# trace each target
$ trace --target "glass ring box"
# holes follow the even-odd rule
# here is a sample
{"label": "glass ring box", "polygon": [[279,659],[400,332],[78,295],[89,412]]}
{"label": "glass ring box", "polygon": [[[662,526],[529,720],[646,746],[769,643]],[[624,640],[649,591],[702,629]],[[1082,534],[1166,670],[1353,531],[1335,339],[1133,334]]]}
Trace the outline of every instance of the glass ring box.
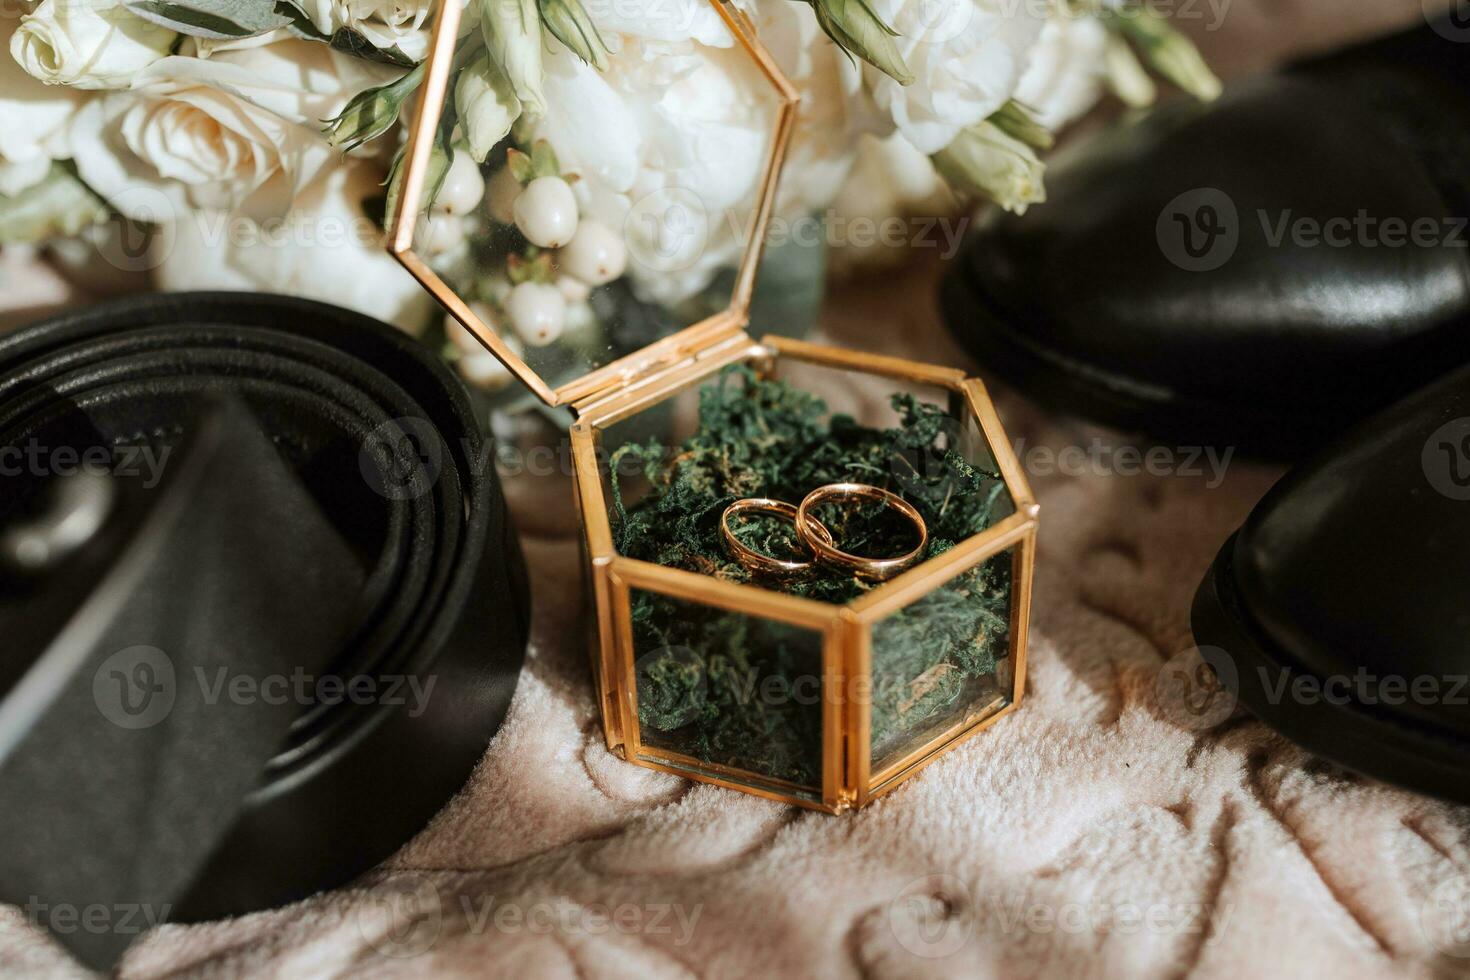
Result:
{"label": "glass ring box", "polygon": [[[567,410],[595,625],[591,660],[608,748],[629,762],[835,814],[868,803],[1016,706],[1022,696],[1038,509],[983,385],[959,371],[779,337],[756,340],[747,334],[758,263],[773,215],[786,212],[778,177],[789,154],[807,152],[797,127],[798,95],[757,39],[757,26],[734,6],[711,0],[719,44],[628,39],[596,68],[549,38],[542,51],[546,111],[529,112],[500,85],[499,117],[479,102],[497,92],[479,30],[460,30],[460,4],[440,4],[418,113],[389,198],[389,248],[452,315],[446,349],[466,358],[492,356],[546,405]],[[842,482],[881,487],[912,505],[927,530],[915,563],[883,582],[817,563],[789,520],[757,515],[739,524],[735,538],[762,554],[810,563],[807,570],[776,579],[741,562],[725,537],[724,510],[739,498],[773,498],[795,505],[817,487]],[[913,548],[918,529],[893,507],[837,502],[812,510],[840,549],[886,558]],[[439,227],[448,213],[462,223],[451,235]]]}

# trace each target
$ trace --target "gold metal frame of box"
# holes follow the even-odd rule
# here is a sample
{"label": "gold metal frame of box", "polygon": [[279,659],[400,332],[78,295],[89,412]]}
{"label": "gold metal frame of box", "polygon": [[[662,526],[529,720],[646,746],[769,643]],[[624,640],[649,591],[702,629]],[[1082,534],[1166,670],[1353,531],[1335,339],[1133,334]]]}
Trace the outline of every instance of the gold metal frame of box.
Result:
{"label": "gold metal frame of box", "polygon": [[[661,373],[658,384],[622,392],[585,407],[571,429],[576,481],[598,621],[593,667],[608,748],[629,762],[793,804],[834,813],[863,805],[895,788],[946,750],[989,726],[1020,703],[1024,693],[1026,655],[1039,509],[983,384],[961,371],[775,337],[756,342],[742,336],[690,358],[686,363]],[[614,550],[598,450],[599,433],[607,427],[704,380],[731,363],[753,363],[768,371],[781,358],[947,389],[976,420],[1015,505],[1015,512],[980,534],[882,584],[853,603],[838,606],[624,557]],[[634,644],[629,612],[631,588],[777,621],[821,634],[823,651],[823,786],[803,787],[643,744],[638,720]],[[1008,675],[1000,679],[1005,693],[904,756],[873,772],[871,757],[871,705],[864,696],[847,696],[871,677],[871,628],[878,622],[978,564],[1008,549],[1014,549]]]}
{"label": "gold metal frame of box", "polygon": [[[502,342],[495,325],[483,323],[412,247],[434,138],[448,88],[460,18],[459,3],[440,4],[417,117],[409,137],[400,209],[389,230],[387,248],[430,293],[545,404],[570,406],[576,419],[570,431],[580,515],[588,557],[589,590],[597,612],[597,630],[590,637],[596,691],[609,749],[631,763],[833,814],[863,805],[895,788],[951,747],[983,730],[1018,705],[1024,693],[1026,656],[1039,509],[982,383],[956,370],[776,337],[756,342],[745,333],[756,274],[799,96],[757,38],[748,18],[725,0],[708,0],[781,99],[748,244],[728,309],[554,389]],[[978,423],[1016,508],[1014,513],[982,533],[886,582],[853,603],[837,606],[623,557],[615,551],[597,451],[600,431],[705,380],[726,366],[746,362],[768,371],[780,358],[922,384],[951,392],[952,413],[968,411]],[[805,787],[646,745],[640,736],[630,602],[633,587],[781,622],[822,634],[822,786]],[[870,756],[871,704],[845,694],[871,676],[871,627],[887,616],[1006,549],[1014,549],[1009,654],[998,680],[1007,691],[911,752],[874,772]]]}

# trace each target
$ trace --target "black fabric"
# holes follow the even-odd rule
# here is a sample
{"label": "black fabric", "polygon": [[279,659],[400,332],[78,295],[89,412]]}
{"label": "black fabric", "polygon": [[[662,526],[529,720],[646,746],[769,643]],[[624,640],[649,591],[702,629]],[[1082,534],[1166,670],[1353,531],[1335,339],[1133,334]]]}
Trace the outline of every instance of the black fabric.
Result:
{"label": "black fabric", "polygon": [[1246,706],[1304,746],[1344,766],[1423,791],[1470,804],[1470,486],[1470,368],[1463,368],[1380,414],[1290,473],[1263,499],[1218,557],[1195,602],[1194,636]]}
{"label": "black fabric", "polygon": [[[1205,105],[1179,100],[1058,155],[1047,172],[1048,201],[1019,216],[993,215],[974,235],[943,285],[947,325],[980,364],[1057,406],[1118,426],[1172,439],[1231,445],[1250,451],[1295,457],[1470,357],[1470,89],[1427,65],[1467,63],[1463,47],[1424,27],[1381,44],[1397,52],[1390,58],[1374,47],[1231,86],[1219,101]],[[1388,221],[1430,222],[1438,245],[1386,244],[1383,229]],[[1333,227],[1334,243],[1299,244],[1292,230],[1313,227]]]}
{"label": "black fabric", "polygon": [[[0,617],[25,644],[6,652],[8,664],[40,664],[74,633],[75,619],[115,588],[119,570],[148,551],[133,612],[74,660],[71,710],[96,718],[93,680],[107,655],[140,644],[170,649],[180,698],[164,723],[136,732],[114,727],[112,736],[141,777],[125,788],[106,754],[76,753],[75,726],[29,728],[51,748],[51,762],[15,751],[0,760],[0,851],[7,867],[50,868],[65,903],[121,901],[117,885],[179,919],[221,916],[292,900],[355,876],[395,850],[462,784],[505,714],[518,674],[530,622],[527,581],[492,463],[461,384],[418,343],[368,318],[322,304],[246,294],[178,294],[138,298],[65,316],[0,339],[0,446],[106,447],[115,465],[140,446],[178,454],[155,488],[121,479],[118,510],[87,551],[39,579],[5,581]],[[267,711],[256,698],[249,711],[196,710],[194,667],[215,678],[220,665],[240,674],[329,676],[374,683],[367,704],[340,695]],[[0,527],[42,507],[51,476],[22,473],[0,494]],[[120,939],[76,931],[59,937],[95,964],[115,954]],[[17,698],[36,671],[0,670],[0,716],[27,708]],[[68,816],[66,835],[47,834],[51,818],[67,799],[91,801]],[[10,793],[21,772],[48,787],[43,799]],[[78,850],[75,863],[36,860],[58,847],[63,836]],[[0,883],[11,902],[31,899],[18,876]],[[98,858],[95,898],[86,898],[85,864]],[[169,534],[158,531],[158,520],[187,499]],[[408,699],[407,679],[431,686],[422,702]]]}

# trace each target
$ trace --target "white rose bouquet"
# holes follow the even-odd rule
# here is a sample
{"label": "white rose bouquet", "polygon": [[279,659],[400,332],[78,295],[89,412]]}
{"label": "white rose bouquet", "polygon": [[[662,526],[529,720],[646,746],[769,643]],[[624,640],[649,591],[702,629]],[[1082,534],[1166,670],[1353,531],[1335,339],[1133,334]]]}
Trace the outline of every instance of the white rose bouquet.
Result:
{"label": "white rose bouquet", "polygon": [[[163,288],[234,288],[291,292],[339,302],[417,330],[431,318],[429,297],[381,248],[381,222],[396,207],[405,137],[425,72],[436,0],[39,0],[0,25],[0,197],[0,245],[85,237],[117,262],[150,268]],[[737,222],[714,223],[694,255],[666,255],[667,229],[639,219],[646,204],[690,194],[709,213],[736,213],[755,198],[771,128],[769,109],[753,97],[755,71],[709,0],[443,0],[464,6],[420,239],[436,266],[475,273],[467,291],[527,349],[596,330],[593,293],[619,285],[640,303],[673,306],[691,301],[739,258],[744,244]],[[1044,152],[1055,130],[1088,109],[1106,87],[1131,104],[1153,98],[1151,72],[1201,98],[1213,97],[1219,86],[1193,48],[1158,15],[1131,0],[733,0],[801,93],[802,103],[777,206],[782,215],[812,214],[842,196],[900,205],[939,192],[982,197],[1017,212],[1044,199]],[[461,368],[470,379],[493,385],[499,370],[452,329],[464,346]],[[499,265],[485,263],[487,241],[495,241]]]}

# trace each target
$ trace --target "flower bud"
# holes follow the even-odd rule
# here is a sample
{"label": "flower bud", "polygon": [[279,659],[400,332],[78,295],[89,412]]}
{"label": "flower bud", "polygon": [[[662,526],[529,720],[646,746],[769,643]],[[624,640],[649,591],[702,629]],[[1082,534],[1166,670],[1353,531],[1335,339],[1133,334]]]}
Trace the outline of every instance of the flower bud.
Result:
{"label": "flower bud", "polygon": [[607,47],[596,26],[586,12],[580,0],[538,0],[541,17],[548,30],[574,54],[600,71],[607,68]]}
{"label": "flower bud", "polygon": [[814,8],[819,25],[830,38],[848,53],[862,59],[903,85],[913,82],[913,77],[895,43],[896,32],[882,21],[866,0],[809,0]]}
{"label": "flower bud", "polygon": [[472,155],[476,162],[483,163],[491,151],[509,132],[521,112],[522,106],[506,76],[488,55],[482,55],[460,73],[456,83],[455,94],[457,113]]}
{"label": "flower bud", "polygon": [[1045,127],[1040,124],[1024,106],[1014,100],[1009,100],[988,119],[1007,134],[1038,150],[1046,150],[1051,148],[1055,141],[1053,134]]}
{"label": "flower bud", "polygon": [[481,29],[490,53],[508,81],[512,91],[526,113],[539,116],[546,110],[542,86],[543,81],[541,22],[536,0],[481,0]]}
{"label": "flower bud", "polygon": [[106,219],[109,212],[101,201],[79,181],[66,165],[53,163],[47,176],[38,183],[26,188],[23,194],[12,197],[0,195],[0,245],[5,246],[44,241],[51,238],[73,236],[83,229]]}
{"label": "flower bud", "polygon": [[1104,51],[1103,75],[1109,88],[1119,99],[1131,108],[1142,108],[1153,104],[1157,98],[1157,86],[1148,74],[1127,42],[1115,35],[1110,35]]}
{"label": "flower bud", "polygon": [[424,66],[420,65],[391,83],[364,90],[350,100],[339,115],[327,121],[323,129],[329,143],[348,152],[384,134],[396,123],[405,100],[419,87],[424,75]]}
{"label": "flower bud", "polygon": [[1030,204],[1045,201],[1045,193],[1043,180],[1044,166],[1031,146],[1005,132],[992,122],[984,121],[961,132],[954,142],[934,156],[934,161],[941,174],[958,189],[986,196],[1005,209],[1018,214],[1023,213]]}
{"label": "flower bud", "polygon": [[1193,42],[1169,24],[1163,16],[1145,7],[1130,8],[1108,14],[1105,23],[1130,41],[1143,59],[1155,72],[1190,95],[1205,101],[1216,99],[1222,91],[1222,84],[1208,67]]}

